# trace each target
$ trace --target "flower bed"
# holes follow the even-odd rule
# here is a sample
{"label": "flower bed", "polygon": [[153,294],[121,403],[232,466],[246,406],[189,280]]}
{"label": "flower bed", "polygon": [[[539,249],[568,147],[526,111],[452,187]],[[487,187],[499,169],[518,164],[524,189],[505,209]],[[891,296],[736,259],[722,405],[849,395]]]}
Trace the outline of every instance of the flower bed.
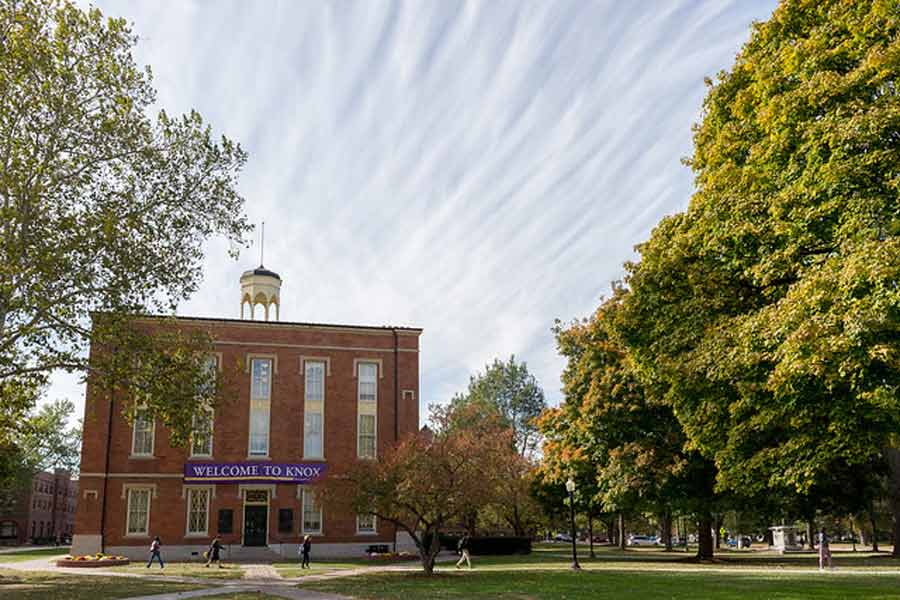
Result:
{"label": "flower bed", "polygon": [[124,556],[115,556],[98,553],[94,555],[88,555],[74,556],[68,555],[56,561],[56,566],[61,567],[92,568],[97,568],[126,565],[130,562],[128,558]]}
{"label": "flower bed", "polygon": [[381,562],[410,561],[418,560],[418,555],[405,552],[394,553],[392,552],[387,553],[370,553],[366,555],[367,559],[372,561]]}

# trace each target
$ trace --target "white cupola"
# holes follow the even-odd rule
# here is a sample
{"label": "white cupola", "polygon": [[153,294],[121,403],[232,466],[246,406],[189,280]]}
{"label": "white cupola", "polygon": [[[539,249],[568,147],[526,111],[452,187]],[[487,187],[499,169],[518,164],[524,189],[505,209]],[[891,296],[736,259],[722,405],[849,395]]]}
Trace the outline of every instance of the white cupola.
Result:
{"label": "white cupola", "polygon": [[274,320],[279,321],[280,293],[281,279],[278,274],[265,268],[261,263],[258,268],[244,272],[240,278],[241,290],[241,319],[245,318],[245,306],[249,304],[249,320],[255,320],[255,308],[258,304],[263,306],[265,321],[270,321],[270,307],[274,306],[275,311]]}

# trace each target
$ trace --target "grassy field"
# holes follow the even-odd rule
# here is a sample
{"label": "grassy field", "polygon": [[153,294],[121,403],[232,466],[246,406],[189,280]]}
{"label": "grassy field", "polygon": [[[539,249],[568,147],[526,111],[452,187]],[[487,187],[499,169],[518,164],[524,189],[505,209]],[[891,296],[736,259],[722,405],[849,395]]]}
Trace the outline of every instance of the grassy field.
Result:
{"label": "grassy field", "polygon": [[411,598],[445,599],[586,600],[629,598],[664,598],[668,600],[694,600],[700,598],[714,600],[761,598],[784,600],[819,599],[856,599],[879,600],[900,598],[900,579],[892,576],[868,576],[827,574],[822,576],[781,573],[766,575],[755,573],[685,573],[654,571],[638,573],[632,571],[588,570],[581,572],[561,571],[521,571],[511,572],[473,570],[469,572],[441,572],[429,578],[417,573],[376,573],[344,578],[304,583],[303,588],[348,595],[357,598],[387,600],[407,600]]}
{"label": "grassy field", "polygon": [[156,561],[150,568],[146,568],[146,562],[138,561],[125,566],[106,568],[110,571],[134,573],[134,574],[191,577],[207,579],[240,579],[243,575],[243,571],[240,566],[232,563],[223,564],[222,570],[215,566],[207,568],[200,563],[167,562],[164,569],[160,569],[159,565]]}
{"label": "grassy field", "polygon": [[69,548],[64,547],[58,548],[49,548],[30,550],[24,550],[8,553],[0,553],[0,564],[4,563],[21,562],[37,559],[44,557],[48,558],[59,555],[64,555],[69,552]]}
{"label": "grassy field", "polygon": [[283,600],[283,597],[279,596],[275,596],[258,592],[231,592],[233,593],[219,594],[211,596],[202,596],[203,600]]}
{"label": "grassy field", "polygon": [[[718,552],[713,563],[698,564],[693,557],[693,553],[677,552],[668,552],[652,547],[631,548],[625,551],[605,546],[595,547],[596,559],[589,558],[587,547],[579,547],[578,555],[581,565],[589,568],[659,570],[707,570],[711,568],[727,568],[737,570],[742,568],[765,569],[810,569],[819,567],[816,553],[790,554],[783,556],[767,551],[733,551],[725,550]],[[539,544],[530,555],[515,557],[473,557],[473,565],[480,569],[529,569],[535,567],[565,568],[571,564],[571,550],[562,545]],[[900,575],[900,560],[892,559],[887,553],[857,552],[848,551],[833,551],[833,562],[836,569],[895,571]]]}
{"label": "grassy field", "polygon": [[14,598],[18,600],[92,600],[126,598],[142,595],[157,594],[197,589],[202,586],[161,581],[149,581],[131,578],[76,575],[34,572],[14,571],[0,568],[0,598]]}
{"label": "grassy field", "polygon": [[286,578],[301,577],[311,575],[317,575],[336,571],[340,571],[368,567],[373,567],[399,565],[410,565],[414,566],[420,564],[417,560],[414,562],[410,561],[382,563],[364,558],[354,559],[336,559],[321,561],[311,561],[310,569],[301,569],[299,562],[281,563],[275,563],[273,566],[281,576]]}
{"label": "grassy field", "polygon": [[[624,552],[608,547],[597,548],[597,558],[588,558],[587,548],[579,549],[582,572],[571,572],[571,554],[563,546],[539,545],[531,555],[510,557],[473,557],[474,570],[457,571],[451,563],[439,563],[435,577],[428,578],[418,572],[373,572],[351,577],[304,583],[301,587],[368,599],[455,598],[546,599],[661,598],[681,600],[701,598],[720,599],[772,598],[780,600],[856,598],[877,599],[900,598],[900,562],[881,554],[845,552],[835,556],[836,571],[822,574],[808,571],[818,566],[814,554],[781,556],[766,552],[722,552],[714,563],[698,564],[686,553],[667,553],[654,548],[631,549]],[[868,574],[874,569],[893,573],[884,575]]]}

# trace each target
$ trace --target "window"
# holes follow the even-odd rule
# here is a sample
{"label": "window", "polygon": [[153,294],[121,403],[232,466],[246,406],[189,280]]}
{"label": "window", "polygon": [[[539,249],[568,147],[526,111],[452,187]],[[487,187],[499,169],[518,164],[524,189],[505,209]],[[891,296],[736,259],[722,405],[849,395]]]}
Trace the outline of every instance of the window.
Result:
{"label": "window", "polygon": [[317,500],[315,490],[308,488],[304,488],[302,494],[302,510],[303,514],[302,529],[302,533],[309,534],[322,534],[322,510]]}
{"label": "window", "polygon": [[359,414],[358,454],[359,458],[375,458],[376,455],[375,448],[376,437],[375,432],[375,415],[367,414]]}
{"label": "window", "polygon": [[209,498],[210,492],[208,488],[188,489],[187,516],[187,535],[198,535],[203,536],[207,535],[208,529],[208,518]]}
{"label": "window", "polygon": [[149,527],[150,489],[133,488],[128,490],[127,519],[126,535],[147,535]]}
{"label": "window", "polygon": [[201,408],[199,412],[193,416],[193,429],[191,437],[191,455],[196,457],[200,456],[204,457],[208,457],[212,456],[213,427],[214,415],[213,410],[208,408]]}
{"label": "window", "polygon": [[218,513],[218,526],[217,530],[218,534],[229,534],[233,533],[233,509],[220,509]]}
{"label": "window", "polygon": [[279,509],[278,518],[278,532],[284,534],[290,534],[293,530],[293,509],[283,509]]}
{"label": "window", "polygon": [[377,383],[378,367],[377,363],[359,362],[358,367],[358,457],[376,459],[376,433],[377,411]]}
{"label": "window", "polygon": [[138,409],[135,414],[133,425],[133,434],[132,455],[139,456],[152,456],[154,449],[154,421],[146,409]]}
{"label": "window", "polygon": [[361,514],[357,516],[357,533],[362,534],[376,534],[375,516],[371,514]]}
{"label": "window", "polygon": [[251,364],[250,448],[249,452],[250,456],[268,456],[269,450],[269,433],[272,363],[271,359],[252,359]]}
{"label": "window", "polygon": [[[214,420],[214,413],[211,407],[202,407],[193,418],[191,441],[191,455],[195,456],[208,457],[212,456],[213,426]],[[218,360],[216,356],[207,356],[204,365],[211,382],[213,382],[218,365]]]}
{"label": "window", "polygon": [[304,458],[323,458],[323,453],[324,384],[326,367],[323,361],[305,361],[304,408]]}
{"label": "window", "polygon": [[358,371],[359,401],[375,402],[377,398],[377,363],[358,363]]}

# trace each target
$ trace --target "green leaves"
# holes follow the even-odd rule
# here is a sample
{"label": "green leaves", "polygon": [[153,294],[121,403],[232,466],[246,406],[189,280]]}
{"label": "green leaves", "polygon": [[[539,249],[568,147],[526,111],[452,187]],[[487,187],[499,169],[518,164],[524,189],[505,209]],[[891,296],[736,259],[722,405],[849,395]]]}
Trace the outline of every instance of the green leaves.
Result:
{"label": "green leaves", "polygon": [[643,376],[660,383],[691,444],[717,463],[719,488],[760,493],[767,488],[808,495],[817,489],[834,489],[834,475],[858,468],[868,472],[899,427],[900,317],[898,237],[900,152],[900,102],[895,83],[900,72],[900,16],[894,2],[784,2],[766,23],[758,25],[730,71],[719,74],[705,101],[702,121],[695,129],[695,152],[690,161],[698,186],[686,212],[664,220],[640,248],[641,261],[628,266],[628,293],[616,329]]}
{"label": "green leaves", "polygon": [[[17,0],[0,6],[0,382],[45,376],[56,368],[89,373],[102,389],[117,385],[106,371],[92,369],[86,354],[92,339],[90,314],[97,312],[125,314],[170,313],[196,290],[202,275],[203,244],[210,236],[222,236],[238,248],[251,228],[242,212],[244,200],[237,191],[237,178],[247,156],[237,143],[213,137],[211,129],[195,111],[179,116],[150,113],[156,98],[150,70],[136,65],[131,53],[137,39],[123,19],[106,19],[96,7],[86,10],[66,1]],[[165,398],[185,397],[186,392],[154,385],[150,391],[159,396],[159,411],[176,430],[184,429],[195,402],[164,410]],[[161,365],[146,354],[131,362]],[[134,346],[118,344],[118,353],[130,352]],[[179,377],[165,377],[160,380],[183,383]],[[189,342],[181,350],[197,348]]]}

